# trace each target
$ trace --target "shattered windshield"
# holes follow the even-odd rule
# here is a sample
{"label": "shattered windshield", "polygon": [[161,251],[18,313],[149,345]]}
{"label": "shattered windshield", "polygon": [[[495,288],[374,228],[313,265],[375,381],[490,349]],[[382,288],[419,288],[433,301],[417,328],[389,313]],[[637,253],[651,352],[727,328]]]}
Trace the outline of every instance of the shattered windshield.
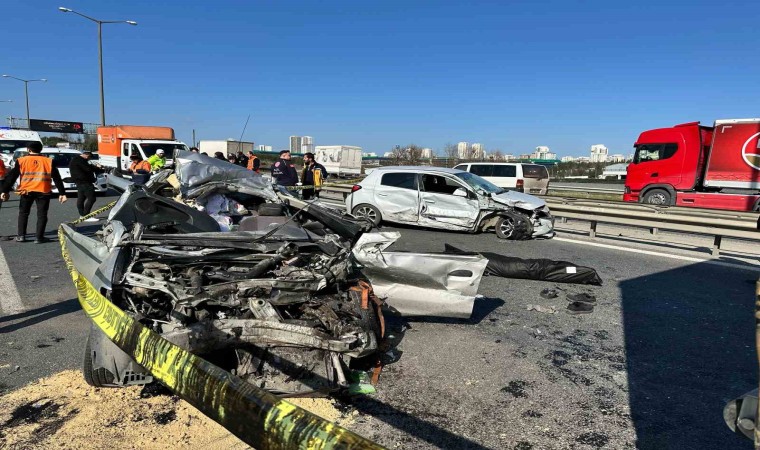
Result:
{"label": "shattered windshield", "polygon": [[172,158],[176,151],[188,151],[188,148],[184,144],[168,143],[141,143],[140,145],[145,154],[146,157],[149,157],[153,155],[160,149],[164,150],[166,158]]}
{"label": "shattered windshield", "polygon": [[468,185],[474,189],[478,192],[482,191],[488,194],[497,194],[505,191],[503,188],[499,187],[488,181],[478,176],[468,172],[456,173],[455,176],[464,181]]}

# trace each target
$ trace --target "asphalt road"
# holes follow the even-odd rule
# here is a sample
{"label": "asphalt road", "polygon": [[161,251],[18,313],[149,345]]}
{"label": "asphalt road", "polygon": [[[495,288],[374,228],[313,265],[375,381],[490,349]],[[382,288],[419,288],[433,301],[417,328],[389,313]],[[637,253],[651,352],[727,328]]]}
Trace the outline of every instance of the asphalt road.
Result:
{"label": "asphalt road", "polygon": [[[757,386],[757,359],[754,348],[754,284],[758,277],[757,266],[731,266],[692,262],[556,240],[512,242],[499,240],[492,234],[473,235],[387,227],[402,232],[396,250],[442,252],[445,242],[467,250],[489,251],[525,258],[552,258],[595,268],[604,280],[603,287],[589,287],[487,277],[482,282],[474,316],[471,320],[391,319],[389,329],[396,344],[381,377],[377,396],[351,400],[361,418],[349,428],[392,448],[439,448],[548,449],[553,448],[750,449],[750,442],[732,434],[721,420],[725,402]],[[25,310],[15,314],[0,313],[0,390],[12,389],[35,379],[68,368],[78,368],[89,323],[79,309],[72,286],[62,262],[57,243],[43,244],[0,242]],[[565,313],[565,293],[590,292],[598,298],[598,305],[592,315],[572,316]],[[0,209],[0,235],[14,234],[17,202],[9,202]],[[50,230],[62,220],[76,218],[74,203],[52,206]],[[560,297],[549,301],[538,295],[543,287],[562,289]],[[528,304],[557,307],[558,314],[548,314],[526,309]],[[109,199],[99,198],[98,206]]]}

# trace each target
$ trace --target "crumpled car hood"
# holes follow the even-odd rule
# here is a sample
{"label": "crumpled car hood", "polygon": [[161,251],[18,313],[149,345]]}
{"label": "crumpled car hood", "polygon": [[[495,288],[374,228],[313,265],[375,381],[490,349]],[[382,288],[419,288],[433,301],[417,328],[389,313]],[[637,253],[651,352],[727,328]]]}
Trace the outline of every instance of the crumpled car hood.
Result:
{"label": "crumpled car hood", "polygon": [[517,207],[522,209],[531,210],[542,208],[546,205],[545,201],[532,195],[514,191],[508,191],[498,194],[492,194],[491,199],[498,203],[504,204],[511,207]]}

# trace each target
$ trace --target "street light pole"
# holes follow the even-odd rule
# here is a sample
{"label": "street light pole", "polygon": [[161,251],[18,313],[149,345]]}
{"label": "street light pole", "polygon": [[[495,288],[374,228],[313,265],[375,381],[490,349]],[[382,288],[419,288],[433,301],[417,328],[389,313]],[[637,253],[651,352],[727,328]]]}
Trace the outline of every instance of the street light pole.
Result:
{"label": "street light pole", "polygon": [[24,82],[25,88],[26,108],[27,124],[27,128],[30,128],[30,111],[29,100],[28,87],[28,83],[38,81],[45,82],[48,80],[44,78],[40,79],[24,79],[9,75],[3,73],[2,77],[16,79],[16,80]]}
{"label": "street light pole", "polygon": [[65,7],[58,7],[59,11],[64,12],[70,12],[85,18],[96,23],[98,27],[98,52],[99,74],[100,98],[100,107],[101,125],[106,126],[105,115],[104,83],[103,66],[102,37],[102,24],[115,23],[125,23],[133,26],[137,26],[137,22],[129,20],[107,21],[99,20]]}

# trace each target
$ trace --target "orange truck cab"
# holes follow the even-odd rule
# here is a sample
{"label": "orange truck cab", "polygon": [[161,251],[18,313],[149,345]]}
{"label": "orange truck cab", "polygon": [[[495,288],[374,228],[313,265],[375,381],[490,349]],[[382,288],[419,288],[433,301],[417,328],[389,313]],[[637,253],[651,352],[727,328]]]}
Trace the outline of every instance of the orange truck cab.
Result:
{"label": "orange truck cab", "polygon": [[174,129],[167,127],[120,125],[97,127],[99,162],[103,167],[110,167],[123,172],[127,171],[131,163],[130,156],[135,153],[140,155],[142,159],[146,160],[153,155],[160,149],[164,150],[167,165],[173,164],[173,157],[176,151],[188,151],[187,145],[175,139]]}

